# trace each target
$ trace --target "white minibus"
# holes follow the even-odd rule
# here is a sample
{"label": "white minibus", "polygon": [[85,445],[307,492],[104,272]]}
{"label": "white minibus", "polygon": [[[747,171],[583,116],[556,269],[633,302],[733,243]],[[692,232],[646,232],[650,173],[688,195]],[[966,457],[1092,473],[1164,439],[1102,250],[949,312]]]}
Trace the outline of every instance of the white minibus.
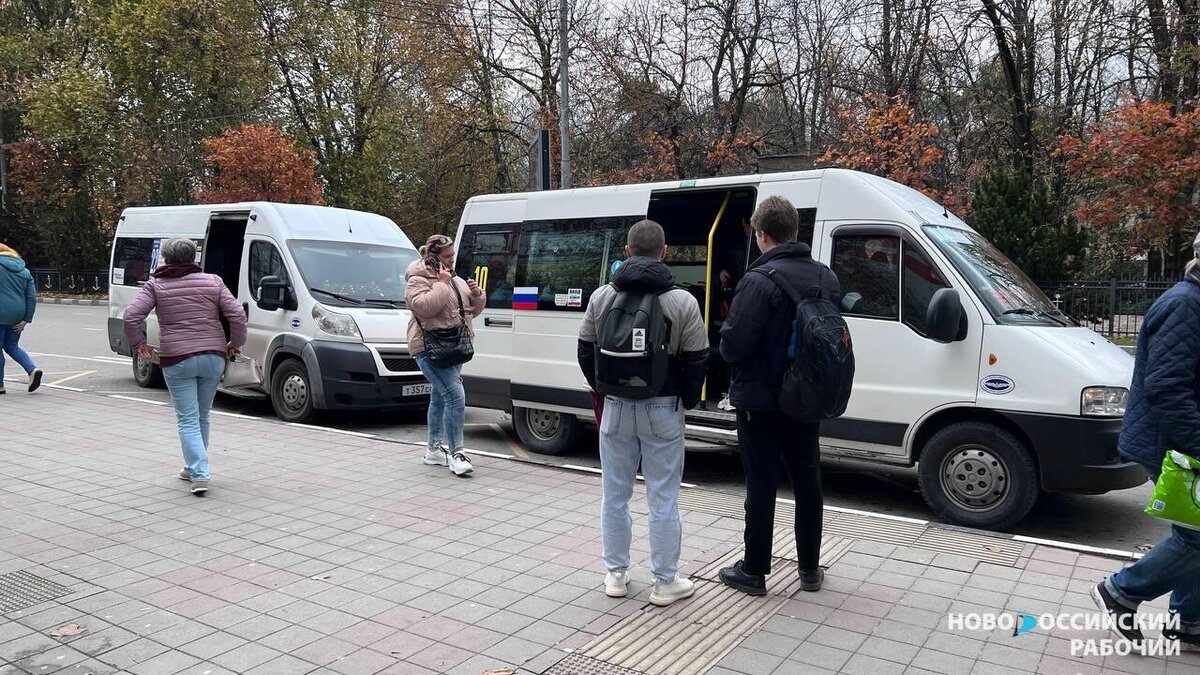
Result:
{"label": "white minibus", "polygon": [[736,419],[725,397],[730,374],[716,353],[721,322],[737,282],[758,254],[748,230],[748,216],[766,196],[783,195],[799,209],[802,241],[840,277],[844,314],[852,332],[857,363],[854,390],[844,417],[823,424],[822,447],[826,455],[917,468],[923,496],[934,511],[951,522],[986,528],[1005,528],[1024,518],[1041,491],[1097,494],[1143,483],[1145,471],[1118,458],[1116,443],[1132,373],[1132,358],[1115,345],[1061,313],[1027,276],[981,235],[936,202],[910,188],[870,174],[840,169],[818,170],[474,197],[466,204],[457,235],[458,274],[476,280],[487,291],[487,306],[477,323],[476,356],[463,370],[469,404],[512,412],[517,433],[529,450],[557,455],[571,448],[592,412],[588,389],[576,361],[577,333],[590,293],[610,280],[614,262],[621,259],[627,227],[645,217],[664,225],[669,247],[668,261],[678,284],[694,294],[705,318],[714,350],[703,403],[686,417],[689,438],[701,443],[736,444]]}
{"label": "white minibus", "polygon": [[[108,334],[114,352],[132,357],[134,378],[141,387],[162,385],[160,368],[132,354],[123,329],[123,312],[159,263],[157,252],[162,241],[175,237],[190,237],[198,243],[198,260],[204,271],[220,275],[247,312],[248,336],[243,352],[264,366],[262,387],[222,390],[237,396],[269,397],[277,416],[290,422],[306,422],[316,411],[427,407],[430,388],[407,351],[406,334],[409,315],[404,307],[405,269],[418,255],[412,243],[393,221],[377,214],[319,206],[256,202],[250,203],[128,208],[122,213],[116,229],[111,259]],[[147,319],[148,342],[157,345],[158,327],[153,314]]]}

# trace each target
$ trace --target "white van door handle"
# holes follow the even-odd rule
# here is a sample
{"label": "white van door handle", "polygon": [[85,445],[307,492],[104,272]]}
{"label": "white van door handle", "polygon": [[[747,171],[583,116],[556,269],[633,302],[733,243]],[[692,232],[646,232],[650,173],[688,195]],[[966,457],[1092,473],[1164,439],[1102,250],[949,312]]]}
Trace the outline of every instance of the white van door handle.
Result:
{"label": "white van door handle", "polygon": [[500,319],[489,317],[485,317],[484,322],[485,326],[492,327],[492,326],[499,327],[506,327],[510,328],[514,325],[511,319]]}

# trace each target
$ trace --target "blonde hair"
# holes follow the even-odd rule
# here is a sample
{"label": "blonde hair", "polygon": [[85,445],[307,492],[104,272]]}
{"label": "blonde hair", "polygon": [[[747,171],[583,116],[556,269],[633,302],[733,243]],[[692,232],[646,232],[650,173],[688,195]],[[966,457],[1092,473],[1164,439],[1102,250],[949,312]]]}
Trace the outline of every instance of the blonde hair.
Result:
{"label": "blonde hair", "polygon": [[429,237],[425,244],[420,247],[419,252],[422,257],[429,255],[437,255],[440,250],[453,245],[453,241],[449,236],[438,234]]}
{"label": "blonde hair", "polygon": [[18,252],[14,249],[4,243],[0,243],[0,254],[7,254],[16,257],[20,257]]}

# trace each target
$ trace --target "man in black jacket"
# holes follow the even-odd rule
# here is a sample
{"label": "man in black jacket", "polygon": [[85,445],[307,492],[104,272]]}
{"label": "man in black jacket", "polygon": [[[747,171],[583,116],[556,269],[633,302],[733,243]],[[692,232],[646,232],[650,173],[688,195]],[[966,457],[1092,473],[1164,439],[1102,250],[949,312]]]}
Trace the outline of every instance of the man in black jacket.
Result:
{"label": "man in black jacket", "polygon": [[647,491],[651,569],[656,581],[649,601],[661,607],[693,595],[694,582],[678,574],[682,529],[677,503],[684,461],[684,412],[698,403],[706,369],[708,342],[697,301],[689,292],[675,287],[671,272],[663,262],[667,252],[663,228],[655,221],[641,220],[629,229],[625,251],[629,258],[618,268],[612,284],[599,288],[590,296],[579,335],[578,361],[588,383],[596,391],[596,343],[604,328],[604,318],[620,291],[657,293],[668,328],[669,374],[655,397],[640,399],[606,396],[600,426],[600,453],[602,469],[602,547],[606,569],[605,592],[611,597],[626,596],[633,522],[628,508],[640,463]]}
{"label": "man in black jacket", "polygon": [[798,210],[785,198],[776,196],[765,199],[752,216],[751,223],[761,255],[738,285],[729,316],[721,331],[720,355],[734,367],[729,397],[738,414],[738,435],[746,481],[744,560],[719,572],[724,583],[752,595],[765,595],[765,575],[770,573],[775,506],[781,457],[790,474],[796,503],[795,526],[802,590],[818,591],[824,574],[819,566],[823,507],[819,461],[819,423],[800,423],[780,411],[777,400],[788,364],[788,348],[792,338],[795,306],[772,279],[760,272],[773,268],[802,293],[816,285],[838,307],[841,299],[838,280],[830,269],[813,259],[809,245],[795,241],[799,226]]}

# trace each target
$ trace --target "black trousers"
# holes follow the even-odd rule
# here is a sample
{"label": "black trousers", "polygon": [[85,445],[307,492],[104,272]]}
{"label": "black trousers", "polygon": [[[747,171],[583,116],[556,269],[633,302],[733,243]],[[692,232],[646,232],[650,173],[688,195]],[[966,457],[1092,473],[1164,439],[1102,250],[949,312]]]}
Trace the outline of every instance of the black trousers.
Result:
{"label": "black trousers", "polygon": [[822,529],[823,501],[819,460],[819,423],[804,423],[795,421],[780,411],[750,411],[738,410],[738,435],[746,481],[744,571],[753,574],[769,574],[771,567],[775,508],[782,460],[790,475],[795,498],[795,533],[800,570],[814,570],[818,568]]}

